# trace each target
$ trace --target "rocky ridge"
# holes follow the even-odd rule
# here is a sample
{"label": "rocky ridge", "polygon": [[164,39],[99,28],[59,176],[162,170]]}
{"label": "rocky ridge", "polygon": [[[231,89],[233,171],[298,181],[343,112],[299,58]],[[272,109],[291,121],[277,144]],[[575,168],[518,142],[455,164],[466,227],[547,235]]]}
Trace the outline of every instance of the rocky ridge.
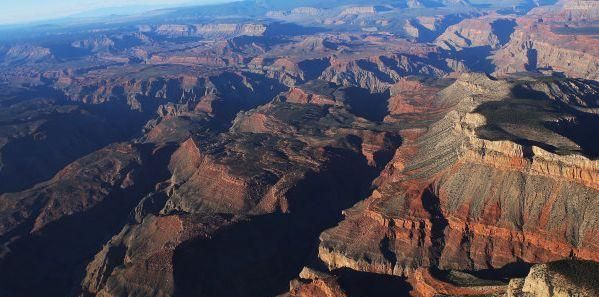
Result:
{"label": "rocky ridge", "polygon": [[[594,295],[593,288],[568,276],[573,266],[551,262],[568,258],[591,265],[598,260],[597,223],[599,182],[598,145],[594,135],[597,124],[599,87],[594,69],[593,3],[589,1],[561,1],[556,5],[542,6],[525,15],[508,14],[544,1],[524,1],[512,9],[502,4],[473,7],[468,1],[405,1],[342,5],[306,2],[300,8],[274,1],[243,2],[201,8],[173,9],[173,14],[124,26],[108,24],[63,35],[0,44],[0,271],[0,296],[275,296],[433,296],[442,295],[475,296]],[[475,70],[495,73],[496,77],[468,72]]]}
{"label": "rocky ridge", "polygon": [[[487,141],[476,136],[473,128],[485,120],[471,111],[483,100],[499,100],[510,93],[509,85],[480,76],[459,80],[439,94],[447,94],[444,100],[453,101],[451,89],[458,88],[477,94],[459,101],[446,116],[410,145],[410,140],[400,149],[377,181],[378,187],[370,198],[345,212],[346,218],[339,226],[323,232],[318,256],[331,268],[348,267],[356,270],[397,275],[413,276],[416,267],[437,266],[443,269],[472,270],[499,268],[521,259],[527,262],[545,262],[571,256],[597,261],[596,243],[590,234],[597,226],[583,216],[569,217],[556,212],[565,204],[589,215],[595,212],[597,189],[597,162],[580,156],[556,156],[537,147],[528,147],[504,141]],[[496,191],[491,184],[511,184],[510,191]],[[574,203],[565,193],[574,193],[583,200]],[[545,193],[527,190],[532,187],[538,189],[545,187]],[[513,205],[508,201],[525,201],[527,204]],[[563,222],[572,222],[574,230],[564,226]],[[471,176],[486,176],[480,180],[471,180]],[[350,242],[359,233],[362,240]]]}
{"label": "rocky ridge", "polygon": [[510,297],[531,296],[593,296],[597,295],[598,291],[596,276],[593,272],[596,268],[596,263],[580,261],[571,261],[565,260],[545,264],[535,265],[525,278],[515,279],[510,281],[506,296]]}

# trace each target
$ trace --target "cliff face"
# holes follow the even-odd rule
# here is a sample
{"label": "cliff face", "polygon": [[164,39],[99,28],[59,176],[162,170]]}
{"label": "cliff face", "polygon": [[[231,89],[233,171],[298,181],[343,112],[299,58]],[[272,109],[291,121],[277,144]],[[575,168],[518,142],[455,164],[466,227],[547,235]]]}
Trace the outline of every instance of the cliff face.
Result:
{"label": "cliff face", "polygon": [[338,297],[344,297],[348,296],[338,283],[338,278],[330,274],[324,273],[305,267],[304,267],[300,273],[300,279],[291,281],[289,294],[287,293],[279,296],[282,297],[311,297],[315,296]]}
{"label": "cliff face", "polygon": [[17,45],[9,47],[3,54],[2,57],[3,62],[13,63],[26,62],[36,62],[52,58],[52,54],[50,49],[44,47],[31,45]]}
{"label": "cliff face", "polygon": [[598,268],[596,263],[585,261],[575,261],[567,260],[543,264],[535,265],[525,279],[515,279],[511,280],[506,294],[507,297],[534,296],[562,296],[566,297],[573,296],[596,296],[599,292],[599,288],[597,285],[597,276],[595,272]]}
{"label": "cliff face", "polygon": [[302,104],[307,104],[328,105],[335,105],[335,99],[324,95],[309,93],[306,92],[300,88],[292,88],[286,97],[286,101],[288,102]]}
{"label": "cliff face", "polygon": [[596,1],[590,0],[562,0],[554,5],[550,6],[539,7],[532,10],[529,15],[546,18],[552,21],[561,22],[587,22],[599,19],[599,5]]}
{"label": "cliff face", "polygon": [[[117,187],[127,188],[132,179],[133,169],[138,164],[139,160],[135,153],[135,149],[126,145],[117,145],[100,151],[95,154],[71,164],[59,172],[54,179],[31,190],[19,193],[7,194],[2,195],[4,216],[12,219],[2,221],[2,234],[6,234],[25,222],[33,220],[33,224],[30,228],[32,232],[36,231],[70,213],[83,211],[94,206],[105,198],[110,190]],[[55,186],[58,182],[62,186]]]}
{"label": "cliff face", "polygon": [[[362,296],[596,296],[595,280],[577,276],[597,275],[599,192],[599,100],[596,1],[572,0],[537,8],[522,16],[522,9],[554,1],[495,1],[486,7],[461,0],[302,1],[311,7],[297,7],[297,1],[260,0],[160,11],[155,14],[84,26],[43,28],[47,33],[0,38],[0,296],[165,297]],[[581,266],[551,262],[565,259],[588,263]],[[475,69],[499,75],[468,73]]]}
{"label": "cliff face", "polygon": [[[128,226],[110,240],[88,265],[86,275],[82,282],[83,291],[82,296],[172,296],[175,292],[175,286],[173,258],[176,248],[184,242],[194,238],[208,238],[219,228],[226,226],[229,222],[224,218],[216,216],[199,218],[183,215],[157,216],[149,215],[136,225]],[[147,288],[148,280],[153,283],[153,289]]]}
{"label": "cliff face", "polygon": [[599,17],[599,4],[595,1],[564,0],[550,6],[545,6],[533,9],[525,16],[518,19],[518,25],[509,43],[495,54],[493,58],[497,67],[497,73],[502,74],[526,71],[547,70],[561,72],[567,76],[591,79],[596,80],[599,69],[597,62],[599,44],[596,37],[597,33],[592,29],[587,31],[583,28],[593,28],[594,24]]}
{"label": "cliff face", "polygon": [[512,19],[505,19],[490,17],[476,19],[467,19],[449,27],[434,42],[442,48],[449,50],[459,50],[471,47],[482,47],[487,46],[493,49],[497,49],[507,42],[513,30],[515,23]]}
{"label": "cliff face", "polygon": [[50,179],[67,165],[81,157],[114,142],[123,141],[138,131],[145,122],[141,116],[131,112],[126,108],[115,108],[108,112],[103,108],[88,106],[81,106],[65,101],[60,92],[42,87],[32,87],[4,89],[1,99],[3,106],[0,116],[3,120],[0,124],[0,193],[18,192]]}
{"label": "cliff face", "polygon": [[425,75],[439,77],[446,74],[446,65],[441,61],[432,61],[416,56],[398,54],[400,55],[372,57],[364,59],[349,61],[340,60],[331,62],[331,66],[329,67],[321,74],[320,79],[347,86],[359,86],[374,92],[383,92],[388,89],[392,85],[400,80],[400,78],[409,75]]}
{"label": "cliff face", "polygon": [[[398,144],[393,141],[393,133],[377,131],[374,125],[335,107],[276,102],[239,114],[228,131],[219,135],[209,132],[195,134],[186,140],[180,139],[180,144],[168,161],[168,177],[138,203],[134,211],[134,221],[130,222],[108,242],[89,264],[81,288],[81,296],[173,296],[179,290],[193,295],[208,289],[250,296],[260,293],[263,283],[257,286],[247,278],[238,278],[234,286],[222,281],[224,276],[213,270],[195,262],[208,263],[208,256],[219,260],[213,265],[222,265],[223,261],[231,262],[228,266],[244,274],[257,268],[253,257],[265,257],[258,270],[263,281],[269,277],[277,281],[288,276],[289,272],[274,276],[268,272],[274,269],[287,270],[290,261],[301,261],[311,238],[332,222],[340,208],[349,207],[359,195],[363,195],[375,171],[385,163],[378,158],[392,151]],[[229,232],[244,232],[253,243],[263,231],[263,227],[255,230],[250,226],[260,223],[261,218],[275,221],[268,223],[274,235],[264,238],[248,263],[235,257],[225,259],[229,253],[243,253],[239,246],[232,244],[225,253],[213,253],[208,247],[213,241],[244,240],[246,236],[229,238]],[[152,139],[160,139],[167,121],[176,121],[175,117],[156,126]],[[340,174],[349,168],[361,169],[342,179]],[[147,288],[146,281],[156,281],[158,285]],[[297,238],[291,239],[286,235],[291,229]],[[189,278],[191,271],[198,277]]]}
{"label": "cliff face", "polygon": [[[491,102],[511,97],[512,86],[504,82],[491,80],[483,76],[462,78],[439,94],[445,102],[457,102],[444,117],[430,128],[425,134],[410,141],[399,149],[377,181],[378,187],[369,199],[346,212],[346,218],[339,226],[323,232],[318,256],[331,268],[348,267],[356,270],[397,275],[412,275],[417,267],[435,265],[442,269],[477,270],[502,267],[518,261],[540,263],[573,256],[597,261],[597,242],[593,234],[597,228],[596,220],[590,219],[597,210],[597,162],[578,155],[562,156],[550,153],[536,146],[524,145],[504,140],[485,140],[477,134],[481,126],[492,124],[483,115],[473,112],[483,101]],[[464,97],[458,99],[453,89],[460,89]],[[357,237],[361,240],[350,240]]]}
{"label": "cliff face", "polygon": [[[494,55],[494,62],[498,67],[496,72],[501,74],[508,73],[522,72],[530,70],[547,69],[565,73],[567,76],[598,80],[599,66],[597,60],[597,51],[586,49],[597,45],[597,40],[583,36],[574,38],[555,34],[545,25],[536,25],[535,31],[530,32],[526,29],[517,29],[513,35],[511,41],[503,48]],[[562,42],[569,45],[560,44]]]}
{"label": "cliff face", "polygon": [[[594,272],[597,268],[597,264],[591,261],[569,260],[564,260],[543,264],[534,265],[527,274],[517,278],[510,278],[509,283],[479,278],[474,275],[465,272],[453,271],[446,273],[420,268],[416,270],[409,280],[411,287],[410,296],[426,297],[445,296],[485,296],[514,297],[587,296],[595,296],[599,288],[597,284],[597,277]],[[300,274],[300,278],[290,283],[290,292],[280,296],[347,296],[347,289],[343,277],[333,275],[308,268],[304,268]],[[388,293],[398,293],[399,291],[392,292]]]}
{"label": "cliff face", "polygon": [[143,73],[138,73],[140,79],[132,79],[118,75],[114,76],[109,79],[101,79],[91,76],[74,80],[63,88],[69,100],[90,104],[101,104],[105,103],[128,106],[130,109],[149,114],[157,114],[164,116],[185,112],[203,112],[219,116],[225,119],[231,118],[241,109],[248,109],[267,102],[286,88],[277,81],[245,72],[241,73],[227,72],[199,77],[185,73],[168,75],[168,69],[163,76],[154,76],[152,72],[147,76]]}
{"label": "cliff face", "polygon": [[360,41],[354,34],[346,34],[334,35],[323,34],[316,36],[311,36],[297,40],[292,43],[277,46],[264,54],[253,59],[248,65],[253,72],[266,74],[270,77],[278,80],[289,86],[297,85],[318,79],[344,86],[356,86],[367,89],[372,92],[382,93],[402,77],[413,75],[429,75],[435,77],[442,77],[451,72],[450,62],[438,53],[438,48],[428,45],[411,43],[405,40],[392,40],[383,36],[374,36]]}
{"label": "cliff face", "polygon": [[[287,103],[278,103],[261,107],[252,111],[239,114],[231,129],[231,134],[223,138],[200,140],[187,140],[173,156],[171,167],[173,174],[171,181],[174,186],[164,212],[182,211],[192,213],[201,212],[205,209],[222,213],[231,213],[247,212],[254,213],[287,212],[290,203],[287,191],[310,171],[320,171],[315,165],[325,163],[330,156],[324,146],[345,146],[343,139],[347,137],[357,137],[361,143],[355,148],[372,166],[376,166],[377,156],[386,152],[394,146],[392,133],[372,131],[347,122],[332,125],[319,132],[311,131],[311,127],[321,127],[330,118],[341,116],[352,118],[350,114],[327,111],[329,107],[319,107],[315,105],[300,106]],[[247,151],[251,143],[259,143],[267,153],[257,156],[249,155]],[[298,143],[280,146],[281,138],[297,139]],[[358,124],[362,119],[354,119]],[[312,119],[314,123],[306,123]]]}
{"label": "cliff face", "polygon": [[115,49],[116,42],[107,36],[100,36],[100,37],[75,41],[71,44],[74,48],[78,48],[85,49],[89,50],[93,52],[106,51],[113,49]]}
{"label": "cliff face", "polygon": [[414,114],[419,114],[429,112],[434,109],[436,94],[439,90],[439,88],[427,86],[420,82],[401,79],[389,89],[390,93],[390,97],[388,101],[388,108],[389,114],[385,119],[392,122],[395,117],[397,120],[399,115]]}
{"label": "cliff face", "polygon": [[[23,192],[2,195],[2,236],[9,238],[2,253],[1,291],[3,295],[12,295],[16,292],[28,295],[35,295],[38,289],[30,286],[30,281],[47,288],[48,294],[59,294],[71,286],[63,281],[70,278],[74,270],[89,257],[89,251],[102,247],[102,237],[114,235],[128,220],[130,213],[145,194],[162,178],[160,161],[169,148],[151,148],[147,146],[125,143],[112,145],[84,157],[66,167],[51,180]],[[38,278],[40,271],[34,267],[41,267],[56,271],[51,277]],[[39,245],[44,246],[43,251],[34,247]]]}

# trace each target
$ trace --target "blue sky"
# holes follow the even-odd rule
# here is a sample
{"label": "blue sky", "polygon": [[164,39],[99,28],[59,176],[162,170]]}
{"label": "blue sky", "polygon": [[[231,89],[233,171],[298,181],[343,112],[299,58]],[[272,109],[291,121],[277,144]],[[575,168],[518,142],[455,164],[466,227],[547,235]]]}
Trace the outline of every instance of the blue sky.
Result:
{"label": "blue sky", "polygon": [[231,2],[231,0],[0,0],[0,24],[10,24],[25,23],[35,21],[58,18],[100,9],[120,7],[130,7],[141,6],[151,8],[157,8],[181,5],[205,4],[223,2]]}

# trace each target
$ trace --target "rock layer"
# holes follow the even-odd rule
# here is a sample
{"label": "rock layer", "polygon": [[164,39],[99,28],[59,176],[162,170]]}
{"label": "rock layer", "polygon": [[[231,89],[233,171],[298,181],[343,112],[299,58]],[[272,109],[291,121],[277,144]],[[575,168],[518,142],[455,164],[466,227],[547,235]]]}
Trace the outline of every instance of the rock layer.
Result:
{"label": "rock layer", "polygon": [[[592,233],[597,229],[596,220],[591,219],[597,211],[597,162],[581,156],[558,156],[537,147],[522,145],[507,141],[491,141],[479,138],[474,131],[485,122],[484,116],[471,112],[484,100],[501,100],[510,94],[510,85],[481,76],[460,79],[450,87],[440,92],[447,102],[453,101],[451,89],[459,88],[473,94],[459,100],[442,119],[431,127],[428,132],[399,149],[377,182],[379,186],[369,199],[346,212],[346,219],[337,227],[322,233],[319,256],[330,268],[347,267],[362,271],[399,275],[411,275],[418,266],[437,266],[443,269],[474,270],[497,269],[518,261],[541,263],[571,256],[597,261],[597,243]],[[361,241],[349,240],[359,236]]]}

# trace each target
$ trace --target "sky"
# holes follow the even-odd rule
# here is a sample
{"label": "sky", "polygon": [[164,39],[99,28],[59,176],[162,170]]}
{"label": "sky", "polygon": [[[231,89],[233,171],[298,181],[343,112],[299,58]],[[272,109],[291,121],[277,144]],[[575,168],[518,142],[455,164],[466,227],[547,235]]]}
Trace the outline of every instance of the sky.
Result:
{"label": "sky", "polygon": [[55,19],[87,12],[109,8],[130,7],[134,7],[138,6],[153,9],[181,5],[207,4],[223,2],[231,2],[231,0],[0,0],[0,24],[18,24],[51,19]]}

